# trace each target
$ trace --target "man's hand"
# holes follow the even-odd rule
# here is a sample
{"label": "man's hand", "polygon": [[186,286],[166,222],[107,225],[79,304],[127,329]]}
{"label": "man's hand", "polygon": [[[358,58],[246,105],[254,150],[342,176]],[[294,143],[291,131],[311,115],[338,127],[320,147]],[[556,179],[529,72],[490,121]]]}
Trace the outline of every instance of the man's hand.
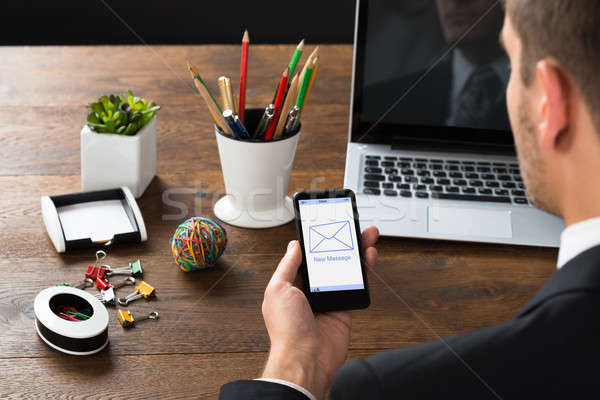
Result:
{"label": "man's hand", "polygon": [[[346,359],[350,337],[351,315],[349,311],[314,314],[303,292],[295,284],[302,257],[300,245],[296,240],[289,243],[287,251],[277,268],[266,289],[262,306],[263,315],[271,342],[270,354],[262,377],[286,380],[302,386],[320,399],[324,397],[336,373]],[[377,251],[374,246],[379,236],[377,228],[371,226],[362,233],[363,253],[368,267],[373,269],[377,256]]]}

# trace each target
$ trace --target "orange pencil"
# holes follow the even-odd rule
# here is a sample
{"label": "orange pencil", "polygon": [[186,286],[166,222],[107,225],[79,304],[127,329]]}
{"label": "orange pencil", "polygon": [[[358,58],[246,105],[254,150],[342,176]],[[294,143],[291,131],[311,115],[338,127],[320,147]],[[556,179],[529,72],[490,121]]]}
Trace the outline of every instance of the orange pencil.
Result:
{"label": "orange pencil", "polygon": [[286,121],[289,113],[295,104],[298,92],[299,86],[299,75],[297,72],[292,80],[282,108],[280,113],[279,120],[275,131],[274,138],[276,139],[282,136],[285,126]]}
{"label": "orange pencil", "polygon": [[240,120],[243,124],[245,121],[245,99],[246,95],[247,73],[248,66],[249,46],[249,35],[246,29],[242,41],[242,50],[240,72],[239,100],[238,108],[237,108]]}
{"label": "orange pencil", "polygon": [[289,67],[286,67],[282,75],[282,76],[277,93],[276,98],[274,105],[274,115],[272,120],[265,134],[264,139],[266,141],[271,140],[273,137],[281,109],[284,97],[287,87],[289,71]]}

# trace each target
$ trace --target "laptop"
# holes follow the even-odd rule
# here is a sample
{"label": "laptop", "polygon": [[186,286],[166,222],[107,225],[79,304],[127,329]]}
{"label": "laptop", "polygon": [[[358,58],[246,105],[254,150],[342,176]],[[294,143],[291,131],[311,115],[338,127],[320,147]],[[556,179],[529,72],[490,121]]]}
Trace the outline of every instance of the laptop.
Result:
{"label": "laptop", "polygon": [[345,170],[344,187],[356,191],[361,226],[376,225],[382,235],[421,238],[558,247],[560,234],[564,226],[562,220],[534,207],[530,202],[521,176],[506,108],[506,87],[510,73],[508,59],[498,41],[503,22],[503,12],[497,1],[458,2],[450,0],[416,1],[358,0],[356,10],[350,123]]}

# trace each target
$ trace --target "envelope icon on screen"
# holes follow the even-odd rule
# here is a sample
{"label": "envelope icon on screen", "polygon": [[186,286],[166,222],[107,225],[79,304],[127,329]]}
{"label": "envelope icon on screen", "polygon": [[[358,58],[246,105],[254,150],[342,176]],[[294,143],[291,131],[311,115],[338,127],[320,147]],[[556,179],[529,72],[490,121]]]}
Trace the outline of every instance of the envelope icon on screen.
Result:
{"label": "envelope icon on screen", "polygon": [[312,253],[329,252],[354,250],[350,221],[346,220],[345,221],[335,222],[309,226],[309,252]]}

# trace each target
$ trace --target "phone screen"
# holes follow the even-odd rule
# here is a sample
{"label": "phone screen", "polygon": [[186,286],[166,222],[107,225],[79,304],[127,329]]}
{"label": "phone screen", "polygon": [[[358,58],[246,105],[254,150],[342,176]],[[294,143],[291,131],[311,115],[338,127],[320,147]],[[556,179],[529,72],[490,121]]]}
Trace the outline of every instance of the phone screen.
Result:
{"label": "phone screen", "polygon": [[352,199],[348,196],[338,198],[329,198],[298,200],[305,252],[304,256],[306,261],[310,292],[323,292],[355,290],[365,289],[357,240],[357,234],[353,217]]}

